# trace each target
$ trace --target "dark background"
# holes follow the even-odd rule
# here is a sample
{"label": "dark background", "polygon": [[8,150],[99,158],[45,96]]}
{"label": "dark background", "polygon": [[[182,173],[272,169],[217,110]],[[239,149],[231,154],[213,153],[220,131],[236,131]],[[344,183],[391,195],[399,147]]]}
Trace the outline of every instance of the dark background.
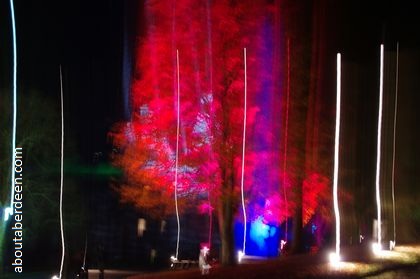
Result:
{"label": "dark background", "polygon": [[[60,97],[59,68],[61,64],[63,74],[66,135],[74,142],[76,154],[70,154],[79,164],[93,167],[100,161],[106,162],[110,147],[107,137],[108,131],[114,123],[128,118],[128,95],[135,45],[142,30],[142,1],[101,0],[80,0],[45,1],[21,0],[15,2],[15,10],[18,46],[18,95],[23,96],[31,90],[36,90],[51,97],[59,105]],[[379,44],[384,42],[389,60],[386,74],[390,77],[384,103],[387,113],[384,132],[387,138],[384,148],[389,152],[392,145],[389,139],[391,135],[393,106],[393,79],[396,43],[400,43],[400,83],[399,116],[397,124],[397,162],[396,177],[399,188],[397,192],[402,201],[409,197],[415,198],[419,196],[420,150],[417,144],[419,135],[418,122],[420,113],[417,107],[420,102],[420,25],[418,11],[412,1],[345,1],[320,1],[326,17],[326,31],[332,46],[328,57],[335,57],[335,52],[342,52],[343,58],[343,89],[343,111],[342,136],[343,166],[348,168],[357,178],[347,184],[356,191],[356,197],[373,194],[375,171],[379,51]],[[80,187],[89,187],[91,217],[93,234],[100,234],[100,229],[107,230],[112,225],[119,226],[124,220],[114,223],[118,212],[123,212],[108,186],[108,181],[85,177],[80,182]],[[0,11],[0,94],[9,94],[12,80],[11,26],[8,1],[1,1]],[[412,219],[403,217],[420,209],[412,208],[406,210],[401,219],[400,227],[412,224]],[[389,186],[390,152],[383,161],[388,170],[382,177]],[[357,204],[363,212],[374,202],[366,199]],[[413,239],[413,232],[406,232],[407,240]],[[373,214],[376,209],[371,206],[368,214]],[[101,227],[100,222],[107,223],[107,227]],[[381,193],[388,198],[390,193]],[[112,210],[119,207],[117,213]]]}

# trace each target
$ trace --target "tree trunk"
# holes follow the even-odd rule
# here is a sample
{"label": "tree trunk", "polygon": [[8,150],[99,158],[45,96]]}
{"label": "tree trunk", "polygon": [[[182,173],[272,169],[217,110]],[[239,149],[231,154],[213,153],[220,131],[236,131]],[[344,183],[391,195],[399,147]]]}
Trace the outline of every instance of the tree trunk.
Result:
{"label": "tree trunk", "polygon": [[232,195],[228,195],[227,197],[221,197],[219,203],[219,227],[221,242],[221,250],[220,261],[222,265],[235,265],[234,238],[234,215]]}
{"label": "tree trunk", "polygon": [[302,180],[300,179],[299,183],[296,190],[296,210],[295,212],[293,224],[294,224],[293,228],[293,232],[292,253],[294,254],[298,254],[304,252],[303,233],[303,220],[302,211],[303,207],[302,200],[303,196],[302,187]]}
{"label": "tree trunk", "polygon": [[234,238],[234,225],[235,205],[236,207],[234,192],[233,160],[233,155],[229,151],[229,147],[224,150],[228,150],[226,158],[228,159],[222,163],[222,176],[223,180],[222,184],[221,195],[218,202],[219,229],[221,242],[220,263],[225,266],[235,265]]}
{"label": "tree trunk", "polygon": [[304,251],[303,227],[303,195],[302,188],[306,173],[307,140],[309,135],[307,129],[308,106],[310,90],[311,64],[311,49],[312,7],[307,4],[311,1],[299,1],[287,0],[282,3],[283,13],[286,29],[289,36],[291,46],[290,51],[290,113],[289,118],[290,128],[289,132],[290,136],[289,141],[290,142],[289,151],[294,156],[289,156],[288,162],[295,193],[295,199],[296,206],[293,225],[293,236],[291,248],[293,253],[300,253]]}

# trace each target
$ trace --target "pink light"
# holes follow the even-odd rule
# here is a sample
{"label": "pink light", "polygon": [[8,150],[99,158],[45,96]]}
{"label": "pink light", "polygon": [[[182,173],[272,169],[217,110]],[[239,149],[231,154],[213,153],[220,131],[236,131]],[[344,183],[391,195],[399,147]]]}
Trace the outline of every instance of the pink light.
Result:
{"label": "pink light", "polygon": [[244,168],[245,158],[246,136],[246,132],[247,110],[247,69],[246,52],[246,48],[244,48],[244,109],[243,130],[243,136],[242,157],[242,162],[241,183],[241,192],[242,206],[244,222],[244,227],[243,246],[242,253],[245,254],[246,242],[246,232],[247,220],[245,204],[244,195]]}

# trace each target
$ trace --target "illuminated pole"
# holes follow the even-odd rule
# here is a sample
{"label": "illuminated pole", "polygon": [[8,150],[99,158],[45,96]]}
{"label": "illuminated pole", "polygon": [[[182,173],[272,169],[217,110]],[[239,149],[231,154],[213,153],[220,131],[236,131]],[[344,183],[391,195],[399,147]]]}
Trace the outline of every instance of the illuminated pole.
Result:
{"label": "illuminated pole", "polygon": [[[212,69],[213,69],[212,59],[209,58],[212,57],[212,29],[210,9],[210,0],[206,0],[206,8],[207,30],[207,36],[208,58],[208,68],[207,68],[209,76],[210,86],[210,91],[212,95],[213,93],[213,77],[212,73],[213,73]],[[210,193],[210,188],[209,186],[208,192],[209,214],[209,247],[207,248],[211,248],[212,242],[212,236],[213,218],[211,202]]]}
{"label": "illuminated pole", "polygon": [[15,16],[14,9],[14,5],[13,0],[10,0],[10,6],[12,26],[13,48],[13,119],[12,142],[12,148],[11,181],[11,188],[10,207],[5,209],[4,216],[4,220],[8,220],[9,216],[13,216],[14,200],[14,194],[15,172],[14,166],[15,162],[16,136],[17,109],[17,54],[16,33]]}
{"label": "illuminated pole", "polygon": [[244,226],[243,247],[242,252],[244,256],[245,254],[246,242],[247,223],[247,219],[245,206],[244,193],[244,168],[245,158],[246,136],[246,132],[247,110],[247,67],[246,52],[246,48],[244,48],[244,110],[243,131],[243,135],[242,156],[242,163],[241,184],[241,190],[242,206],[244,222]]}
{"label": "illuminated pole", "polygon": [[341,99],[341,55],[339,52],[337,55],[337,85],[336,92],[337,90],[336,105],[336,115],[335,138],[334,163],[334,171],[333,190],[334,208],[336,228],[336,250],[335,255],[339,262],[340,248],[340,218],[338,202],[338,180],[339,158],[339,147],[340,125]]}
{"label": "illuminated pole", "polygon": [[288,239],[288,203],[286,189],[286,178],[287,156],[288,133],[289,109],[290,86],[290,38],[288,38],[287,41],[287,77],[286,108],[285,135],[284,146],[284,150],[283,171],[283,193],[285,202],[286,212],[285,237],[285,240],[287,243]]}
{"label": "illuminated pole", "polygon": [[176,251],[175,258],[178,259],[179,244],[180,238],[180,221],[178,205],[177,196],[178,173],[178,165],[179,145],[179,141],[180,119],[180,91],[179,64],[179,53],[177,49],[176,64],[177,62],[177,120],[176,141],[176,148],[175,167],[175,171],[174,192],[175,206],[177,222],[177,238]]}
{"label": "illuminated pole", "polygon": [[377,214],[377,241],[378,249],[381,249],[381,211],[380,188],[380,171],[381,149],[381,136],[382,114],[382,109],[383,87],[383,70],[384,50],[384,46],[385,45],[381,44],[380,49],[380,73],[379,96],[379,106],[378,119],[377,142],[377,151],[376,174],[376,192]]}
{"label": "illuminated pole", "polygon": [[63,169],[64,161],[64,119],[63,98],[63,89],[62,74],[61,65],[60,68],[60,73],[61,105],[61,175],[60,196],[60,226],[61,232],[62,252],[60,269],[59,278],[62,278],[62,274],[64,265],[65,249],[64,229],[63,222],[63,177],[64,173]]}
{"label": "illuminated pole", "polygon": [[392,246],[395,246],[396,242],[396,227],[395,206],[395,157],[396,151],[395,153],[396,147],[396,126],[397,120],[398,98],[398,85],[399,63],[399,44],[397,41],[396,60],[396,80],[395,95],[394,116],[393,137],[393,151],[392,172],[392,191],[393,213],[393,242]]}

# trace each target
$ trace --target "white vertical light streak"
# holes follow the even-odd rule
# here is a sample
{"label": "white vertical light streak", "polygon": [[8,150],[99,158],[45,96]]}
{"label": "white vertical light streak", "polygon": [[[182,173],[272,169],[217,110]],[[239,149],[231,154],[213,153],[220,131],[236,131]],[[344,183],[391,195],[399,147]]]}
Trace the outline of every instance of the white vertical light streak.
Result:
{"label": "white vertical light streak", "polygon": [[177,48],[176,58],[177,74],[177,120],[176,141],[176,148],[175,167],[175,171],[174,192],[175,206],[177,222],[177,237],[176,252],[175,256],[177,260],[178,258],[179,247],[180,235],[180,221],[178,205],[177,196],[178,171],[178,167],[179,145],[179,140],[180,118],[180,84],[179,63],[179,52]]}
{"label": "white vertical light streak", "polygon": [[336,257],[339,258],[340,252],[340,218],[338,202],[338,180],[339,158],[339,147],[340,125],[341,101],[341,55],[339,52],[337,55],[337,86],[336,91],[337,95],[336,100],[336,115],[335,138],[334,161],[334,170],[333,189],[334,209],[336,228],[335,230],[336,234]]}
{"label": "white vertical light streak", "polygon": [[396,79],[395,96],[394,115],[393,136],[393,151],[392,172],[392,191],[393,213],[393,247],[396,243],[396,228],[395,197],[395,167],[396,145],[396,125],[397,121],[398,99],[398,85],[399,63],[399,44],[397,41],[396,60]]}
{"label": "white vertical light streak", "polygon": [[12,167],[11,174],[11,189],[10,208],[6,208],[5,213],[5,220],[7,220],[9,215],[12,216],[14,211],[14,194],[15,172],[14,168],[15,160],[16,137],[17,107],[17,51],[16,34],[15,15],[14,8],[14,4],[13,0],[10,0],[10,6],[12,26],[13,54],[13,119],[12,142],[12,160],[11,169]]}
{"label": "white vertical light streak", "polygon": [[[206,8],[207,30],[207,42],[208,52],[207,57],[208,63],[207,70],[209,74],[210,93],[213,94],[213,76],[212,49],[212,26],[210,10],[210,0],[206,0]],[[208,190],[209,213],[209,247],[207,248],[211,248],[212,244],[212,237],[213,219],[211,202],[210,195],[210,187]]]}
{"label": "white vertical light streak", "polygon": [[64,265],[65,249],[64,229],[63,220],[63,179],[64,173],[63,169],[64,161],[64,118],[63,97],[63,87],[62,74],[61,65],[60,67],[60,83],[61,111],[61,173],[60,194],[60,228],[61,232],[62,252],[59,277],[60,278],[62,278],[62,274]]}
{"label": "white vertical light streak", "polygon": [[241,192],[242,206],[244,222],[244,226],[243,247],[242,252],[245,256],[246,241],[247,225],[247,220],[245,204],[244,195],[244,170],[245,158],[246,136],[246,132],[247,110],[247,71],[246,48],[244,48],[244,109],[243,130],[243,134],[242,155],[242,162],[241,183]]}
{"label": "white vertical light streak", "polygon": [[382,109],[383,87],[383,70],[384,50],[384,46],[385,45],[381,44],[380,49],[380,71],[379,94],[379,104],[378,119],[377,142],[377,151],[376,174],[376,192],[377,214],[377,245],[380,250],[381,244],[382,231],[381,228],[381,211],[380,188],[380,173],[381,151],[381,137],[382,115]]}

